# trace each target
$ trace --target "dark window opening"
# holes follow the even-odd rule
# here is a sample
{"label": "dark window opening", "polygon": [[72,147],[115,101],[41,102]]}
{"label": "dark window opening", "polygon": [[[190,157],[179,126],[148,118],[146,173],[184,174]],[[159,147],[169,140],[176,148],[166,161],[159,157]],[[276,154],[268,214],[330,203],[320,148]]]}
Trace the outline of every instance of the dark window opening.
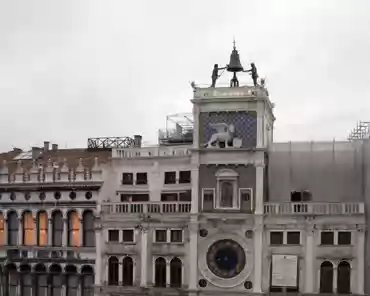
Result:
{"label": "dark window opening", "polygon": [[161,196],[161,201],[168,202],[178,201],[178,193],[162,193]]}
{"label": "dark window opening", "polygon": [[291,202],[305,202],[310,201],[312,200],[312,196],[311,192],[310,192],[306,190],[302,191],[291,191]]}
{"label": "dark window opening", "polygon": [[133,286],[133,277],[134,279],[133,270],[133,261],[131,257],[126,257],[123,259],[122,268],[123,278],[122,285],[125,286]]}
{"label": "dark window opening", "polygon": [[171,242],[175,242],[178,243],[183,241],[183,239],[182,234],[183,234],[182,230],[171,230]]}
{"label": "dark window opening", "polygon": [[166,287],[166,262],[164,258],[160,257],[156,259],[155,264],[155,286],[158,287]]}
{"label": "dark window opening", "polygon": [[327,261],[326,261],[322,263],[320,267],[320,293],[333,293],[333,277],[334,273],[333,270],[333,266],[331,262]]}
{"label": "dark window opening", "polygon": [[270,232],[270,244],[273,245],[282,245],[283,243],[283,234],[285,234],[281,231],[272,231],[274,232]]}
{"label": "dark window opening", "polygon": [[121,202],[148,202],[149,200],[149,194],[121,194],[120,196]]}
{"label": "dark window opening", "polygon": [[324,231],[322,232],[321,233],[321,244],[324,245],[334,245],[334,232],[330,231]]}
{"label": "dark window opening", "polygon": [[300,244],[300,232],[293,231],[291,232],[287,232],[287,244],[291,244],[298,245]]}
{"label": "dark window opening", "polygon": [[183,184],[184,183],[191,183],[191,171],[180,171],[179,174],[179,183]]}
{"label": "dark window opening", "polygon": [[122,231],[123,237],[123,242],[134,242],[134,230],[132,229],[127,229]]}
{"label": "dark window opening", "polygon": [[147,180],[147,173],[137,173],[136,176],[136,184],[139,185],[146,185],[148,183]]}
{"label": "dark window opening", "polygon": [[108,230],[108,241],[111,242],[119,242],[119,231],[117,230]]}
{"label": "dark window opening", "polygon": [[119,262],[117,257],[110,257],[108,261],[108,285],[113,285],[118,286],[119,278],[119,269],[118,271],[119,266]]}
{"label": "dark window opening", "polygon": [[351,243],[351,232],[345,231],[341,231],[339,232],[338,233],[338,245],[350,245]]}
{"label": "dark window opening", "polygon": [[155,241],[158,242],[167,242],[167,230],[156,230],[155,233]]}
{"label": "dark window opening", "polygon": [[349,263],[345,261],[343,261],[339,263],[338,267],[337,286],[337,293],[340,294],[350,294],[351,292],[351,288],[350,284],[351,278],[351,268]]}
{"label": "dark window opening", "polygon": [[123,173],[122,176],[122,185],[133,185],[133,173]]}
{"label": "dark window opening", "polygon": [[212,190],[204,190],[203,193],[203,210],[206,211],[210,211],[214,209],[214,191]]}
{"label": "dark window opening", "polygon": [[167,184],[176,184],[176,172],[165,172],[165,178],[164,183]]}
{"label": "dark window opening", "polygon": [[192,201],[191,200],[191,192],[190,190],[185,192],[180,192],[179,195],[179,201],[184,202]]}
{"label": "dark window opening", "polygon": [[170,265],[170,286],[174,288],[180,288],[182,284],[182,263],[180,259],[179,258],[175,258],[171,260]]}

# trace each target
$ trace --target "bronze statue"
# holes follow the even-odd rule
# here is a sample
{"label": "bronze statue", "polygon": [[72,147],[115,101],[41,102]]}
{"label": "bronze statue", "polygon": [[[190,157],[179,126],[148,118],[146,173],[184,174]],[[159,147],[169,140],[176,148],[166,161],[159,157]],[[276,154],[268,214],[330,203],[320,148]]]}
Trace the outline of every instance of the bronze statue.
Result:
{"label": "bronze statue", "polygon": [[227,66],[225,67],[220,68],[219,69],[218,64],[215,64],[213,69],[212,76],[212,83],[211,87],[215,88],[216,83],[217,79],[222,75],[220,75],[218,73],[219,70],[223,70],[227,68]]}
{"label": "bronze statue", "polygon": [[258,86],[257,80],[258,78],[257,69],[254,63],[251,63],[251,69],[243,71],[244,72],[251,72],[252,79],[254,84],[254,86]]}

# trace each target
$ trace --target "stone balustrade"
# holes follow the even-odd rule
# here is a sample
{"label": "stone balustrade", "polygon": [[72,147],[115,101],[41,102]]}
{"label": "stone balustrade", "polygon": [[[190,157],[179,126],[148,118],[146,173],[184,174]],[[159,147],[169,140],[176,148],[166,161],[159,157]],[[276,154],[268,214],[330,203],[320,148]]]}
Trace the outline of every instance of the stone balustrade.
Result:
{"label": "stone balustrade", "polygon": [[119,202],[115,203],[109,202],[103,202],[102,209],[103,213],[110,214],[116,214],[127,213],[131,214],[152,213],[166,214],[167,213],[190,213],[191,207],[191,202]]}
{"label": "stone balustrade", "polygon": [[189,147],[147,147],[143,148],[120,148],[112,149],[112,158],[125,158],[156,157],[176,157],[187,156],[191,154]]}
{"label": "stone balustrade", "polygon": [[358,203],[327,203],[305,202],[291,203],[293,202],[284,202],[280,203],[264,203],[264,213],[267,215],[308,215],[306,214],[315,215],[343,215],[364,214],[365,212],[364,203],[356,202]]}

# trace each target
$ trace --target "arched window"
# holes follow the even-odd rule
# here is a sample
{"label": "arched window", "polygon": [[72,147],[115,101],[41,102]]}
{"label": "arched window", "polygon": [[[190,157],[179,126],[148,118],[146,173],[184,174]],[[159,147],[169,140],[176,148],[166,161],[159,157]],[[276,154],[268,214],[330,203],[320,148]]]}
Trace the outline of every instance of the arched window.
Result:
{"label": "arched window", "polygon": [[182,263],[180,259],[178,258],[173,258],[170,263],[170,285],[171,287],[180,288],[182,285]]}
{"label": "arched window", "polygon": [[92,267],[90,266],[83,266],[81,271],[82,275],[82,279],[81,283],[82,295],[80,296],[94,296],[94,288],[93,290],[94,282],[94,271]]}
{"label": "arched window", "polygon": [[47,213],[45,212],[39,212],[37,215],[37,245],[39,246],[43,246],[47,245],[48,241],[47,235],[48,229],[48,224]]}
{"label": "arched window", "polygon": [[23,225],[23,245],[25,245],[30,246],[34,244],[34,220],[31,212],[27,211],[23,213],[22,221]]}
{"label": "arched window", "polygon": [[78,288],[78,281],[77,268],[74,266],[69,265],[65,267],[66,285],[66,296],[77,296]]}
{"label": "arched window", "polygon": [[333,293],[333,267],[332,263],[328,261],[325,261],[321,264],[320,269],[320,293]]}
{"label": "arched window", "polygon": [[160,257],[155,260],[155,286],[158,287],[166,287],[166,261],[164,258]]}
{"label": "arched window", "polygon": [[52,234],[52,245],[55,246],[62,246],[63,232],[63,216],[61,212],[59,211],[54,211],[52,214],[52,229],[53,227]]}
{"label": "arched window", "polygon": [[85,211],[83,214],[83,245],[87,247],[94,247],[95,245],[95,237],[94,220],[94,215],[92,211]]}
{"label": "arched window", "polygon": [[31,269],[29,265],[21,265],[20,268],[20,295],[23,296],[27,296],[31,295],[32,291],[32,286],[33,282],[32,281]]}
{"label": "arched window", "polygon": [[133,261],[131,257],[125,257],[123,260],[122,269],[123,279],[122,284],[125,286],[132,286],[133,284]]}
{"label": "arched window", "polygon": [[47,276],[46,267],[42,264],[37,264],[39,265],[35,266],[35,293],[32,295],[43,296],[47,296],[47,291],[48,287]]}
{"label": "arched window", "polygon": [[230,182],[222,182],[221,185],[221,194],[220,207],[232,208],[233,206],[233,184]]}
{"label": "arched window", "polygon": [[72,246],[76,247],[79,246],[79,220],[78,213],[74,211],[70,211],[68,214],[68,246]]}
{"label": "arched window", "polygon": [[51,292],[51,296],[61,296],[62,292],[62,283],[63,285],[62,271],[61,267],[58,265],[54,265],[50,266],[50,276]]}
{"label": "arched window", "polygon": [[341,261],[338,266],[337,285],[337,293],[340,294],[350,294],[351,292],[350,279],[351,281],[351,267],[349,263],[345,261]]}
{"label": "arched window", "polygon": [[0,245],[4,245],[5,243],[5,239],[4,235],[5,235],[4,229],[5,231],[4,225],[5,227],[4,222],[4,216],[2,212],[0,212]]}
{"label": "arched window", "polygon": [[8,226],[7,224],[8,230],[8,244],[9,246],[13,246],[18,245],[18,239],[19,223],[17,213],[13,211],[12,211],[8,213],[7,218]]}
{"label": "arched window", "polygon": [[17,291],[19,278],[19,274],[17,271],[17,267],[13,264],[8,264],[6,268],[7,268],[8,272],[8,282],[9,292],[9,296],[15,296],[17,295]]}
{"label": "arched window", "polygon": [[117,287],[119,280],[119,272],[118,270],[119,266],[119,262],[117,257],[110,257],[108,261],[108,284],[111,285],[116,285]]}

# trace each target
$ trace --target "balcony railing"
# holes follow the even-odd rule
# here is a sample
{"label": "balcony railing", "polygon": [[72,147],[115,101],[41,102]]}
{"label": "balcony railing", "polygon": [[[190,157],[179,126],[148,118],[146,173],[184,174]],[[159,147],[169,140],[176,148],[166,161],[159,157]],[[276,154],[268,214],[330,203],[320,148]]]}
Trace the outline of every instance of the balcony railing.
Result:
{"label": "balcony railing", "polygon": [[191,202],[153,202],[147,203],[149,202],[119,202],[117,203],[103,203],[102,207],[103,213],[111,214],[122,213],[134,214],[147,213],[161,213],[159,214],[168,213],[190,213],[191,207]]}
{"label": "balcony railing", "polygon": [[190,156],[191,152],[188,145],[187,147],[156,147],[134,148],[127,148],[123,149],[119,148],[115,149],[112,149],[112,158],[133,158],[146,157],[144,158],[151,157],[179,157]]}
{"label": "balcony railing", "polygon": [[268,215],[326,215],[343,215],[364,214],[364,203],[323,203],[307,202],[295,203],[288,202],[284,203],[264,203],[264,213]]}

